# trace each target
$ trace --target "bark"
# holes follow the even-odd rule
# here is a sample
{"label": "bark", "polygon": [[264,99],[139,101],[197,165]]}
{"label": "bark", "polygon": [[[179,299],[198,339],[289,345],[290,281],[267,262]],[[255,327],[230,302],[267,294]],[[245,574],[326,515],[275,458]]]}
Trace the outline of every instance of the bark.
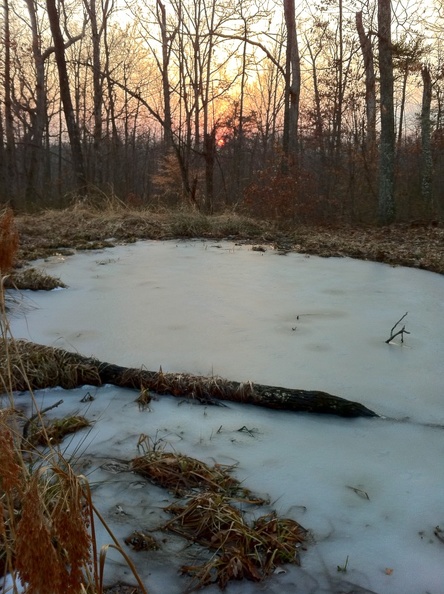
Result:
{"label": "bark", "polygon": [[423,90],[421,116],[421,196],[425,207],[428,211],[428,214],[433,214],[432,193],[432,177],[433,165],[431,143],[431,112],[432,90],[432,83],[429,66],[423,66],[421,70],[423,85]]}
{"label": "bark", "polygon": [[210,132],[205,132],[204,139],[204,149],[205,171],[206,202],[206,208],[209,213],[213,214],[214,183],[214,168],[216,152],[215,138],[216,136],[216,129],[214,129]]}
{"label": "bark", "polygon": [[11,55],[11,45],[9,15],[10,12],[8,0],[3,0],[3,11],[4,15],[3,22],[4,46],[4,70],[3,74],[4,98],[4,122],[6,145],[5,151],[6,161],[6,177],[13,206],[15,206],[14,201],[14,196],[16,189],[16,177],[17,179],[15,148],[14,121],[13,115],[12,94]]}
{"label": "bark", "polygon": [[7,189],[6,177],[5,158],[4,135],[3,118],[3,114],[0,109],[0,202],[7,202],[7,194],[6,187]]}
{"label": "bark", "polygon": [[65,52],[65,45],[61,31],[59,15],[56,6],[55,0],[46,0],[46,4],[49,22],[54,43],[54,49],[59,77],[60,93],[69,137],[72,156],[74,173],[78,184],[78,189],[80,193],[85,193],[86,189],[86,181],[79,129],[75,116],[70,91],[70,87]]}
{"label": "bark", "polygon": [[391,0],[378,0],[378,25],[379,47],[380,93],[381,128],[380,137],[378,217],[380,224],[389,224],[393,222],[395,217],[394,188],[395,142],[394,98],[393,63],[393,50],[391,40]]}
{"label": "bark", "polygon": [[171,88],[169,78],[169,66],[170,60],[171,44],[176,32],[170,34],[168,31],[165,5],[159,0],[157,0],[157,18],[161,33],[162,55],[162,62],[161,71],[163,92],[164,110],[164,119],[163,123],[164,135],[164,139],[166,147],[166,153],[173,145],[172,119],[171,110]]}
{"label": "bark", "polygon": [[402,84],[401,97],[399,108],[399,117],[397,139],[397,152],[399,156],[401,150],[402,144],[404,123],[405,109],[406,104],[407,86],[408,81],[409,69],[408,65],[406,65],[404,70],[402,74],[403,74]]}
{"label": "bark", "polygon": [[205,51],[201,51],[200,56],[204,56],[202,67],[205,66],[200,85],[202,89],[203,129],[203,149],[205,165],[205,189],[206,209],[209,213],[213,214],[214,188],[214,172],[215,150],[215,138],[216,130],[214,126],[210,131],[210,104],[213,99],[211,96],[211,90],[213,87],[212,59],[214,51],[215,38],[213,33],[215,26],[215,18],[216,2],[213,1],[208,7],[209,13],[206,13],[206,24],[209,30],[205,46]]}
{"label": "bark", "polygon": [[47,123],[47,116],[45,72],[45,61],[50,54],[53,48],[49,48],[46,52],[42,53],[41,42],[41,35],[39,29],[37,18],[37,8],[33,0],[26,0],[32,35],[32,48],[35,71],[35,109],[31,124],[31,128],[29,138],[30,154],[27,181],[26,197],[30,204],[35,199],[36,195],[40,197],[42,193],[43,185],[43,138]]}
{"label": "bark", "polygon": [[94,120],[93,137],[93,144],[94,158],[92,159],[91,176],[92,180],[100,184],[102,182],[101,157],[103,127],[102,122],[103,87],[101,69],[102,69],[100,51],[102,30],[106,25],[107,15],[105,9],[103,12],[103,23],[101,28],[98,24],[96,0],[84,0],[84,5],[89,17],[91,32],[93,55],[93,116]]}
{"label": "bark", "polygon": [[[128,368],[108,363],[63,350],[21,341],[11,341],[8,352],[10,374],[0,368],[1,374],[11,380],[10,389],[17,390],[39,389],[58,386],[68,389],[87,384],[98,386],[106,384],[135,389],[147,389],[157,393],[189,398],[208,404],[216,404],[221,400],[255,405],[271,409],[334,415],[344,417],[378,417],[376,413],[361,404],[338,397],[325,392],[263,385],[250,382],[242,383],[215,377],[203,377],[186,374],[155,372],[142,369]],[[6,361],[6,354],[0,352],[0,360]]]}
{"label": "bark", "polygon": [[283,146],[285,156],[289,157],[296,158],[298,143],[298,127],[300,95],[301,79],[300,60],[296,27],[295,16],[295,0],[284,0],[284,12],[287,34],[287,50],[285,80],[286,82],[285,95]]}
{"label": "bark", "polygon": [[367,149],[372,153],[376,145],[376,77],[375,73],[373,49],[371,41],[370,35],[365,33],[362,21],[362,12],[356,12],[356,25],[359,37],[361,50],[363,56],[365,76],[365,88],[366,120],[367,126],[366,141]]}
{"label": "bark", "polygon": [[337,84],[335,91],[335,95],[333,119],[333,145],[332,147],[334,153],[335,151],[339,157],[342,133],[342,123],[344,96],[345,87],[344,82],[344,64],[343,29],[343,4],[342,0],[339,0],[338,38],[338,53],[336,70]]}
{"label": "bark", "polygon": [[326,155],[324,141],[324,124],[322,112],[320,88],[318,76],[318,72],[317,59],[321,52],[321,44],[315,55],[314,54],[310,43],[307,37],[306,38],[307,49],[309,53],[312,70],[315,108],[315,131],[316,139],[318,143],[323,171],[326,171]]}

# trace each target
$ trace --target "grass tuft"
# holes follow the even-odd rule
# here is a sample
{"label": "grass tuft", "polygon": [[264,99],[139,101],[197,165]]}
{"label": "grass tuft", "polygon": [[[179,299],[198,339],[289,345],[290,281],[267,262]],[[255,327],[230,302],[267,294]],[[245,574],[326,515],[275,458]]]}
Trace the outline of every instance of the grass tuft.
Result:
{"label": "grass tuft", "polygon": [[212,467],[197,459],[175,452],[167,452],[164,448],[165,444],[153,445],[147,437],[143,436],[142,440],[139,440],[139,448],[143,443],[148,444],[145,454],[132,460],[131,465],[133,471],[154,483],[172,492],[177,496],[184,496],[197,489],[222,493],[226,496],[258,504],[265,501],[261,499],[254,498],[250,491],[241,486],[239,482],[229,474],[233,467],[216,464]]}
{"label": "grass tuft", "polygon": [[7,288],[12,288],[20,290],[28,290],[37,291],[41,290],[48,291],[58,288],[66,288],[66,286],[59,278],[49,275],[44,272],[33,267],[31,267],[19,272],[15,272],[11,277],[6,284]]}
{"label": "grass tuft", "polygon": [[38,419],[37,423],[31,421],[28,435],[26,439],[27,446],[31,445],[35,447],[40,446],[56,445],[62,442],[65,436],[76,432],[91,425],[91,424],[84,416],[70,416],[59,419],[54,419],[46,423],[43,428],[40,424],[40,415],[37,415]]}
{"label": "grass tuft", "polygon": [[165,510],[174,516],[163,528],[214,552],[210,559],[202,564],[182,566],[182,573],[193,577],[191,588],[201,588],[216,582],[223,590],[229,581],[245,579],[259,581],[272,574],[276,567],[284,563],[299,563],[299,549],[307,538],[307,531],[293,519],[279,518],[273,513],[257,518],[250,526],[238,504],[250,504],[263,505],[265,501],[254,496],[229,474],[232,468],[215,464],[212,468],[199,460],[174,452],[166,452],[164,443],[152,440],[146,436],[141,436],[137,447],[145,449],[144,455],[132,460],[132,469],[154,483],[170,490],[177,496],[186,497],[186,501],[168,506]]}
{"label": "grass tuft", "polygon": [[216,552],[206,563],[196,565],[182,566],[182,572],[193,577],[198,589],[215,582],[224,590],[229,580],[240,580],[245,578],[254,581],[261,581],[273,572],[275,568],[283,563],[299,563],[299,549],[307,538],[307,531],[294,520],[277,518],[273,513],[260,518],[251,526],[246,522],[243,513],[231,504],[224,495],[208,491],[194,496],[185,504],[173,504],[166,509],[175,516],[164,528]]}

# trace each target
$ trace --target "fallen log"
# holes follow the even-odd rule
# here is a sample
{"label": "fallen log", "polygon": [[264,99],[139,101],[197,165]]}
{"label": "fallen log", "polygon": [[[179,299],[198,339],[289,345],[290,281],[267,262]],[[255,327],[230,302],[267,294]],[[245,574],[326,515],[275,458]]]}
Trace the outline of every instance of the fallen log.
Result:
{"label": "fallen log", "polygon": [[128,388],[153,391],[158,394],[166,394],[193,399],[206,404],[215,404],[221,401],[230,401],[255,405],[272,409],[335,415],[343,417],[378,417],[376,413],[363,405],[325,392],[263,385],[251,382],[242,383],[217,377],[207,377],[178,373],[163,373],[162,368],[157,372],[142,369],[130,368],[112,364],[61,349],[41,345],[21,340],[0,341],[0,369],[4,390],[18,391],[59,386],[68,389],[84,385],[98,386],[108,384]]}

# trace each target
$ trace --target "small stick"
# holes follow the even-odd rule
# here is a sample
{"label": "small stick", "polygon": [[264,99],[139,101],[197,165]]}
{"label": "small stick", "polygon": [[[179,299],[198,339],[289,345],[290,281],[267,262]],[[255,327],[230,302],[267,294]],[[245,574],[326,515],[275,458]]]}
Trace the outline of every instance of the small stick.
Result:
{"label": "small stick", "polygon": [[408,312],[406,312],[395,324],[392,328],[390,332],[390,337],[384,343],[389,344],[396,336],[401,335],[401,342],[403,342],[403,334],[409,334],[411,333],[405,330],[405,324],[402,329],[394,334],[393,333],[393,332],[398,325],[408,314]]}
{"label": "small stick", "polygon": [[391,335],[393,332],[393,331],[396,327],[408,314],[408,312],[406,312],[395,324],[392,328],[391,331]]}
{"label": "small stick", "polygon": [[35,419],[42,416],[47,412],[57,407],[63,403],[64,402],[63,400],[59,400],[59,401],[52,405],[47,407],[48,408],[43,409],[29,418],[25,424],[23,428],[23,436],[22,441],[26,439],[28,437],[28,433],[30,425]]}
{"label": "small stick", "polygon": [[401,335],[401,342],[403,342],[403,334],[409,334],[411,333],[405,330],[405,326],[403,326],[403,328],[399,331],[393,335],[391,335],[389,339],[385,341],[387,344],[393,340],[396,336]]}

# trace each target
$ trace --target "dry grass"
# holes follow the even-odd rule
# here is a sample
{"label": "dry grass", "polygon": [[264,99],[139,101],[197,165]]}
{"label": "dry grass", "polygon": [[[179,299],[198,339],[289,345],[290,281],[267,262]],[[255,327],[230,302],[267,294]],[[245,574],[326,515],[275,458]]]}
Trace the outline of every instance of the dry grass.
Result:
{"label": "dry grass", "polygon": [[205,215],[193,209],[133,209],[117,200],[103,196],[101,200],[82,201],[65,210],[50,210],[31,215],[22,215],[16,218],[16,225],[20,235],[19,258],[26,261],[55,254],[70,254],[72,249],[92,249],[98,247],[107,247],[140,239],[167,239],[199,237],[261,243],[268,248],[285,252],[296,251],[324,256],[345,256],[425,269],[444,274],[444,227],[442,223],[431,225],[413,224],[399,224],[381,228],[368,226],[332,225],[308,225],[294,224],[293,228],[280,228],[276,222],[252,219],[231,211],[211,216]]}
{"label": "dry grass", "polygon": [[269,225],[229,213],[210,217],[191,209],[181,209],[173,211],[145,209],[141,210],[134,210],[119,204],[98,209],[82,203],[65,210],[50,210],[31,215],[22,215],[16,219],[21,240],[19,256],[22,260],[27,261],[57,254],[68,255],[71,249],[98,249],[135,241],[139,239],[171,239],[197,237],[208,237],[220,239],[228,236],[239,239],[261,237]]}
{"label": "dry grass", "polygon": [[37,415],[39,422],[31,421],[26,437],[26,447],[33,446],[33,447],[55,445],[60,444],[67,435],[75,433],[80,430],[89,427],[91,424],[85,417],[76,415],[57,419],[53,419],[45,423],[44,428],[40,424],[40,415]]}
{"label": "dry grass", "polygon": [[189,498],[183,503],[174,503],[165,509],[175,517],[163,527],[190,541],[215,552],[207,562],[182,567],[182,572],[193,577],[191,588],[201,588],[215,581],[223,589],[230,580],[247,579],[259,582],[272,573],[277,566],[286,563],[299,563],[299,549],[307,538],[307,531],[292,519],[279,518],[273,513],[260,517],[250,526],[238,505],[263,505],[266,501],[255,496],[230,475],[233,468],[219,465],[209,466],[203,462],[176,452],[166,452],[163,442],[156,442],[142,435],[138,445],[146,450],[144,455],[133,460],[131,464],[133,470],[156,484],[166,488],[177,496]]}
{"label": "dry grass", "polygon": [[[98,551],[95,543],[94,518],[98,518],[106,527],[106,523],[93,503],[88,483],[83,477],[77,477],[54,444],[65,434],[89,424],[80,416],[45,423],[42,411],[25,423],[24,440],[18,431],[11,397],[11,410],[0,415],[0,506],[3,512],[3,523],[0,527],[0,556],[3,572],[12,571],[29,584],[29,592],[41,593],[43,576],[38,571],[35,551],[48,550],[47,558],[52,567],[45,570],[47,578],[45,594],[58,594],[62,592],[80,592],[83,586],[89,594],[103,593],[103,569],[109,547],[119,550],[138,580],[137,572],[131,561],[110,532],[113,543]],[[143,453],[130,463],[134,471],[178,496],[189,497],[187,503],[167,508],[175,516],[166,528],[215,552],[209,561],[203,564],[184,567],[182,571],[194,577],[193,584],[202,587],[214,581],[223,587],[232,579],[263,580],[278,564],[298,562],[298,549],[306,534],[305,530],[292,520],[265,515],[250,526],[236,505],[262,505],[266,501],[255,496],[231,475],[232,467],[216,464],[210,466],[201,461],[176,452],[167,452],[163,443],[142,435],[137,446]],[[7,326],[0,344],[0,372],[3,382],[3,391],[12,393],[11,388],[27,390],[32,386],[62,385],[66,386],[97,382],[97,366],[72,353],[14,340],[7,333]],[[126,543],[145,551],[156,545],[138,533]],[[22,448],[26,445],[28,452],[33,443],[50,449],[42,458],[24,456]],[[166,380],[160,371],[153,380],[160,390]],[[70,525],[68,515],[74,509],[75,527]],[[37,545],[35,539],[43,529],[43,534]],[[146,592],[139,579],[139,592]],[[29,517],[34,512],[35,526]],[[176,381],[183,382],[182,375]],[[143,395],[149,392],[142,388]],[[29,533],[24,529],[30,525]]]}
{"label": "dry grass", "polygon": [[0,533],[3,537],[0,548],[2,574],[9,572],[27,584],[27,591],[31,594],[51,594],[78,593],[84,583],[84,567],[91,562],[91,538],[88,529],[90,523],[89,508],[86,504],[81,479],[73,474],[69,466],[53,465],[46,466],[43,461],[31,472],[16,444],[12,430],[4,424],[0,424],[0,466],[1,470],[0,493],[0,506],[3,512],[0,516]]}
{"label": "dry grass", "polygon": [[176,496],[184,496],[196,490],[207,490],[217,493],[221,493],[228,497],[239,499],[250,502],[262,504],[264,500],[255,497],[234,478],[229,474],[233,467],[216,464],[211,467],[199,460],[176,452],[166,452],[164,443],[159,447],[153,446],[153,442],[146,436],[142,436],[139,440],[139,447],[146,445],[146,451],[143,456],[137,457],[131,461],[131,469],[155,484],[167,489]]}
{"label": "dry grass", "polygon": [[7,274],[11,271],[14,265],[17,255],[19,244],[18,232],[15,226],[13,211],[9,208],[0,213],[0,276]]}
{"label": "dry grass", "polygon": [[174,504],[166,509],[176,516],[164,528],[216,552],[207,563],[182,567],[182,572],[194,577],[193,587],[201,588],[215,581],[223,590],[229,581],[245,579],[259,582],[272,573],[276,567],[284,563],[299,563],[299,549],[307,538],[307,531],[292,519],[279,519],[273,514],[261,517],[251,526],[247,524],[241,511],[229,503],[225,495],[209,491],[194,496],[184,505]]}
{"label": "dry grass", "polygon": [[59,386],[69,389],[82,384],[100,384],[100,380],[96,366],[78,363],[75,354],[44,346],[8,338],[0,341],[0,391],[8,392]]}
{"label": "dry grass", "polygon": [[24,270],[16,271],[7,280],[5,284],[6,287],[20,290],[31,290],[35,291],[42,290],[48,291],[57,288],[66,288],[66,285],[58,278],[47,274],[43,271],[32,267]]}

